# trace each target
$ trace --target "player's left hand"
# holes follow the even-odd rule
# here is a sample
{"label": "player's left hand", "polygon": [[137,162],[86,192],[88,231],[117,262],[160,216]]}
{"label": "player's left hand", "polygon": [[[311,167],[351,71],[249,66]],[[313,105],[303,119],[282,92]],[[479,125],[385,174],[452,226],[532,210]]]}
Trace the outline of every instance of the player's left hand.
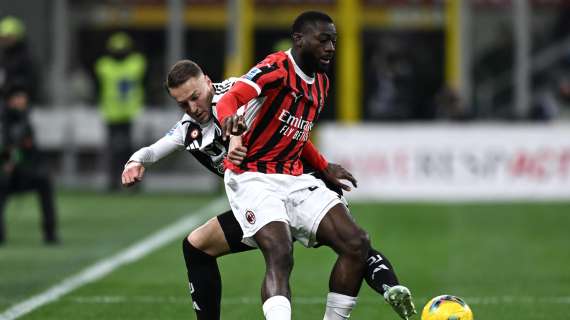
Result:
{"label": "player's left hand", "polygon": [[234,165],[241,165],[241,164],[245,158],[247,153],[247,149],[242,143],[242,137],[240,136],[232,136],[230,139],[227,157]]}
{"label": "player's left hand", "polygon": [[328,181],[346,191],[351,191],[351,187],[348,185],[340,181],[340,179],[347,180],[355,187],[357,187],[357,181],[350,172],[343,167],[341,165],[329,162],[328,166],[322,171],[322,173]]}
{"label": "player's left hand", "polygon": [[224,123],[222,124],[223,140],[225,140],[232,135],[236,136],[240,135],[247,130],[247,126],[245,122],[244,116],[242,115],[233,114],[224,119]]}

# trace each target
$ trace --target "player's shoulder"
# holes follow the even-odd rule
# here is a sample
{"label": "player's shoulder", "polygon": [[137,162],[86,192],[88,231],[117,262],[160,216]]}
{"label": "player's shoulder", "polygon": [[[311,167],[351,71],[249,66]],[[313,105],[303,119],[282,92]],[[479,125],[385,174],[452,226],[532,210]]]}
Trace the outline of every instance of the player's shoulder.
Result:
{"label": "player's shoulder", "polygon": [[217,82],[212,84],[214,89],[214,95],[221,95],[227,92],[235,83],[235,82],[239,79],[235,77],[231,77],[226,79],[221,82]]}
{"label": "player's shoulder", "polygon": [[262,61],[258,63],[245,74],[242,78],[253,81],[267,74],[271,74],[275,76],[282,77],[286,75],[287,71],[286,65],[285,61],[288,59],[286,53],[279,51],[271,54],[265,57]]}
{"label": "player's shoulder", "polygon": [[261,64],[268,64],[277,63],[282,64],[284,61],[288,59],[286,52],[282,51],[279,51],[272,53],[265,57],[260,63]]}
{"label": "player's shoulder", "polygon": [[177,121],[170,129],[167,133],[166,136],[177,136],[182,134],[187,130],[189,122],[194,122],[194,120],[189,116],[185,113],[184,113],[180,120]]}
{"label": "player's shoulder", "polygon": [[259,69],[266,72],[274,71],[279,69],[280,70],[286,71],[286,62],[288,58],[286,53],[282,51],[278,51],[267,56],[251,70]]}

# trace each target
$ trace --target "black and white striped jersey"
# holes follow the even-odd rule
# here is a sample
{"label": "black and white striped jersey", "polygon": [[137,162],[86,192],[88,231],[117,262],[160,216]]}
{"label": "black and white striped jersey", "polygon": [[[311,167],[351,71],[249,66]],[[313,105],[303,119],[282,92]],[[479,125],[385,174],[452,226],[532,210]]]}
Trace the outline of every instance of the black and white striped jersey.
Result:
{"label": "black and white striped jersey", "polygon": [[222,95],[228,91],[238,78],[230,78],[220,83],[213,83],[214,93],[212,100],[212,116],[209,122],[205,124],[200,124],[185,113],[183,117],[179,122],[184,139],[184,145],[187,151],[191,153],[199,162],[211,171],[218,175],[223,177],[225,169],[223,161],[227,154],[229,140],[224,141],[222,138],[222,130],[216,116],[216,105]]}
{"label": "black and white striped jersey", "polygon": [[203,165],[208,169],[219,176],[223,177],[225,168],[223,162],[227,154],[228,148],[229,140],[223,141],[221,127],[217,120],[216,113],[216,105],[222,95],[228,91],[238,78],[230,78],[219,83],[213,83],[214,92],[212,102],[212,116],[209,122],[201,124],[186,113],[182,117],[167,133],[164,137],[150,146],[141,149],[134,153],[130,160],[140,162],[144,164],[151,164],[163,158],[174,151],[184,149],[189,152]]}

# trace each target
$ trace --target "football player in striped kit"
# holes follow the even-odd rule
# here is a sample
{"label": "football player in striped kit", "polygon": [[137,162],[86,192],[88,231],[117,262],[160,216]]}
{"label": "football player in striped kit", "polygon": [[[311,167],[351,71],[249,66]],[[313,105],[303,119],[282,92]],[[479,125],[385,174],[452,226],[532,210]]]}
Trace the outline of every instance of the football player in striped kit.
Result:
{"label": "football player in striped kit", "polygon": [[[355,304],[362,281],[369,272],[366,264],[376,261],[368,256],[371,248],[368,234],[353,221],[346,205],[318,179],[303,172],[303,165],[300,159],[306,150],[309,133],[317,121],[330,87],[326,72],[334,56],[337,38],[335,25],[329,16],[321,12],[307,11],[297,17],[292,27],[293,48],[287,51],[270,54],[237,81],[217,104],[217,115],[225,136],[242,136],[241,144],[247,148],[245,158],[239,166],[227,160],[224,178],[227,195],[233,212],[243,232],[243,242],[260,247],[265,259],[266,271],[262,287],[263,313],[268,320],[290,320],[291,316],[289,277],[293,265],[292,237],[308,248],[318,244],[330,246],[338,255],[331,274],[324,320],[348,319]],[[382,286],[379,291],[403,319],[407,319],[415,313],[410,290],[397,284]],[[322,171],[327,164],[323,157],[317,158],[314,168]],[[246,106],[242,116],[238,111],[239,106]],[[395,279],[392,269],[385,266],[389,271]]]}
{"label": "football player in striped kit", "polygon": [[[205,75],[197,64],[189,60],[183,60],[176,63],[170,70],[165,85],[168,91],[185,113],[182,117],[165,136],[153,144],[134,153],[126,165],[122,175],[122,183],[126,186],[131,186],[142,180],[145,172],[145,168],[174,152],[186,150],[210,171],[222,178],[224,170],[223,158],[227,156],[235,165],[240,165],[244,159],[246,148],[238,148],[231,153],[227,154],[229,141],[223,140],[220,126],[215,117],[216,111],[215,107],[220,98],[235,82],[237,78],[231,78],[220,83],[214,83]],[[183,250],[194,308],[198,319],[220,319],[221,287],[221,280],[216,258],[224,255],[255,249],[242,242],[243,233],[231,210],[211,219],[188,235],[183,241]],[[346,179],[355,184],[356,180],[341,166],[326,161],[309,141],[303,159],[309,168],[324,162],[326,165],[318,175],[322,177],[328,187],[342,195],[342,189],[351,190],[348,186],[342,183],[339,179]],[[367,282],[375,291],[384,292],[383,285],[396,286],[398,281],[388,260],[379,252],[371,248],[368,254]]]}

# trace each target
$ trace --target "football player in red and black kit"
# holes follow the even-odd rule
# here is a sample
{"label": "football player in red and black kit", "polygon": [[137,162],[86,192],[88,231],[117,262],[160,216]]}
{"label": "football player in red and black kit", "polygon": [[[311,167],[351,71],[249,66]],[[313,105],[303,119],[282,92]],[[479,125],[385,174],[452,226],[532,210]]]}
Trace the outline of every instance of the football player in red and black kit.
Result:
{"label": "football player in red and black kit", "polygon": [[[184,116],[165,137],[153,144],[138,151],[132,156],[123,173],[123,183],[128,186],[141,180],[146,166],[159,160],[173,151],[186,149],[211,171],[219,175],[223,172],[223,165],[221,161],[227,153],[228,141],[223,141],[219,124],[215,121],[217,101],[234,85],[236,79],[232,78],[220,83],[212,83],[195,63],[187,60],[176,63],[169,73],[166,83],[169,92],[185,112]],[[232,212],[228,211],[210,220],[192,232],[183,242],[183,249],[189,278],[192,288],[191,292],[198,319],[220,319],[221,281],[216,258],[223,255],[253,249],[241,242],[243,234]],[[384,293],[386,286],[397,288],[398,281],[388,260],[377,251],[369,247],[367,258],[367,269],[365,278],[370,286],[380,293]],[[322,170],[322,174],[330,181],[328,186],[340,192],[341,187],[346,190],[351,189],[340,182],[339,177],[355,182],[354,178],[340,166],[327,162],[309,142],[302,151],[309,163]],[[229,154],[228,158],[234,161],[237,166],[243,158],[245,148]]]}
{"label": "football player in red and black kit", "polygon": [[[331,247],[338,255],[331,275],[324,319],[347,319],[356,302],[362,279],[371,280],[373,287],[375,278],[384,278],[385,283],[376,287],[402,318],[407,319],[415,313],[409,289],[399,284],[386,258],[378,254],[378,260],[385,265],[372,270],[366,264],[377,260],[370,257],[371,248],[367,234],[354,222],[345,204],[328,188],[320,188],[325,185],[313,176],[304,174],[301,157],[308,144],[309,135],[323,107],[329,88],[329,80],[325,73],[334,56],[337,36],[333,20],[324,13],[311,11],[301,14],[295,21],[292,29],[293,49],[271,54],[240,78],[217,104],[217,116],[225,136],[241,136],[241,143],[233,146],[247,148],[244,160],[238,165],[226,160],[225,187],[232,211],[242,230],[244,243],[259,247],[266,261],[266,272],[262,287],[263,310],[266,319],[291,319],[289,278],[292,267],[292,238],[309,247],[319,244]],[[326,166],[325,158],[317,158],[315,166],[318,170]],[[239,106],[246,107],[238,113]]]}

